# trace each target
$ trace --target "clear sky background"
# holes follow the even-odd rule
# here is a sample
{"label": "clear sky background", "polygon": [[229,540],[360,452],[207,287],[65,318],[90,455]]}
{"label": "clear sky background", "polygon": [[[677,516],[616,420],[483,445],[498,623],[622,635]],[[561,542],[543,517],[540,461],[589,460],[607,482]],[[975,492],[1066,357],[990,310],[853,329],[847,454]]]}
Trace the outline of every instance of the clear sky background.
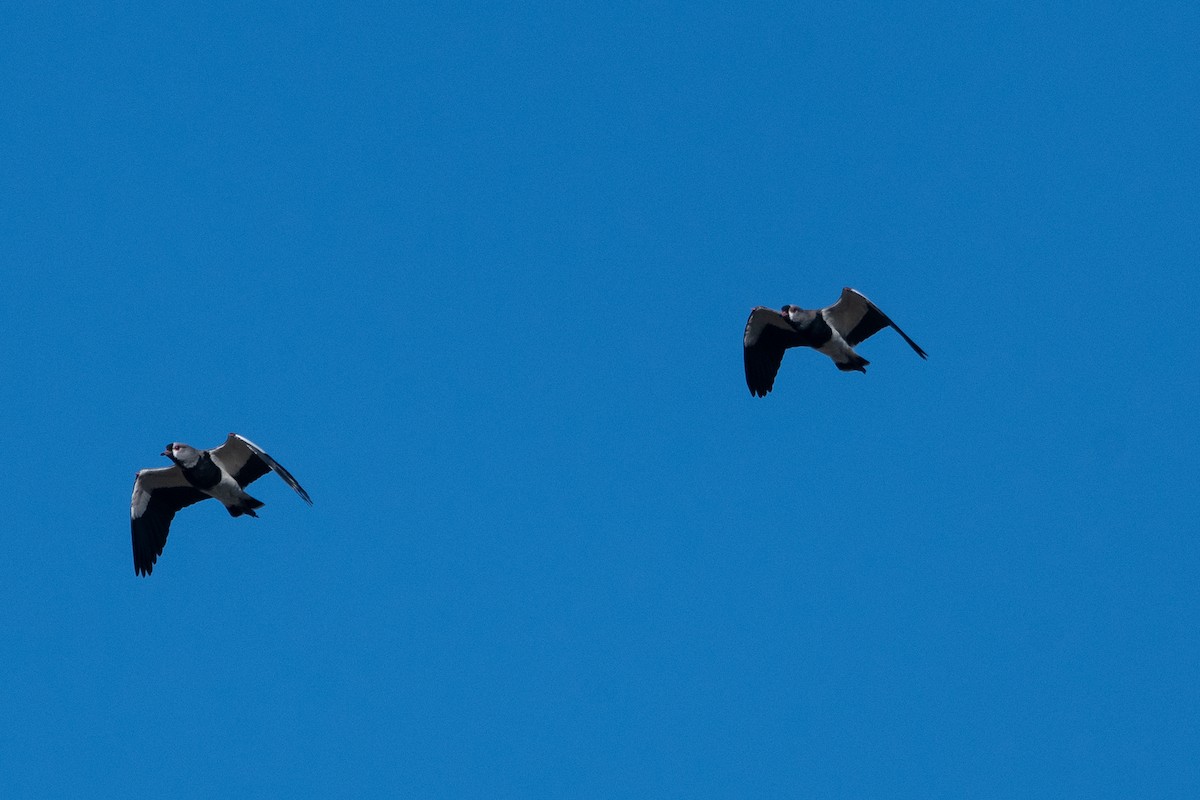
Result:
{"label": "clear sky background", "polygon": [[[1200,257],[1200,6],[1194,3],[794,3],[608,3],[460,3],[6,3],[0,14],[0,259],[0,520],[0,793],[5,797],[219,797],[223,796],[1008,798],[1200,797],[1200,629],[1196,303]],[[233,520],[213,501],[180,513],[153,577],[134,577],[126,512],[134,475],[174,440],[215,447],[230,430],[248,435],[288,467],[315,498],[310,509],[273,475],[255,484],[262,518]],[[752,400],[742,378],[741,329],[753,305],[828,305],[847,284],[867,293],[931,354],[924,363],[891,331],[862,344],[870,374],[841,374],[819,353],[791,351],[770,397]]]}

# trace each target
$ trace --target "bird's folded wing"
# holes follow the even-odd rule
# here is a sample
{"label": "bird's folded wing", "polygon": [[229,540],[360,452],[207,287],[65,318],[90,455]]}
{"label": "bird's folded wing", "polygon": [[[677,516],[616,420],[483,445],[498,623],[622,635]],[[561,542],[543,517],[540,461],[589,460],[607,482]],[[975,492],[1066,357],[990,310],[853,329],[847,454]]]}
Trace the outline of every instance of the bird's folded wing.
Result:
{"label": "bird's folded wing", "polygon": [[274,471],[308,503],[312,504],[311,498],[290,473],[257,445],[236,433],[230,433],[225,443],[210,451],[212,458],[244,488],[270,471]]}
{"label": "bird's folded wing", "polygon": [[209,497],[188,484],[178,466],[142,470],[137,474],[131,501],[131,534],[135,573],[149,576],[157,558],[163,551],[173,517],[180,509]]}
{"label": "bird's folded wing", "polygon": [[822,310],[826,320],[849,345],[855,346],[886,327],[890,327],[897,331],[916,353],[923,358],[927,357],[925,351],[920,347],[885,314],[866,297],[852,288],[846,287],[837,302]]}

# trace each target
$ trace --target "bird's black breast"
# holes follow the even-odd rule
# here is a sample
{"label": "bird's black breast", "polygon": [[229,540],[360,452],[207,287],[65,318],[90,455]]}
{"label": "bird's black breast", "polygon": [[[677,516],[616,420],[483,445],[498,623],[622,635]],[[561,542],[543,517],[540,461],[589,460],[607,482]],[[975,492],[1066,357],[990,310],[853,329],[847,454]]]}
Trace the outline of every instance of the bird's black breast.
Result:
{"label": "bird's black breast", "polygon": [[808,323],[802,327],[802,332],[807,339],[806,345],[815,348],[820,348],[830,341],[833,334],[833,330],[830,325],[826,322],[822,314],[818,311]]}
{"label": "bird's black breast", "polygon": [[180,466],[181,470],[185,479],[194,487],[202,490],[212,488],[220,482],[222,474],[220,467],[215,463],[208,452],[204,451],[194,466],[190,468]]}

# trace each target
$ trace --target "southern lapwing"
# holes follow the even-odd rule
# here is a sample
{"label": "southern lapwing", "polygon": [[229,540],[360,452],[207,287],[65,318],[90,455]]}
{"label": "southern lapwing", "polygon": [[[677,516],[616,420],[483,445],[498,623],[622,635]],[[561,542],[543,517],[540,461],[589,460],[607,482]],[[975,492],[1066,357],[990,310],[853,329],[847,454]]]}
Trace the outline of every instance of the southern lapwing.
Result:
{"label": "southern lapwing", "polygon": [[244,492],[245,487],[272,469],[308,503],[312,504],[311,498],[290,473],[258,446],[236,433],[230,433],[226,441],[216,448],[201,451],[182,443],[170,443],[163,454],[173,462],[173,466],[142,470],[137,473],[131,501],[131,529],[135,574],[149,575],[166,542],[172,519],[180,509],[211,497],[219,500],[233,517],[245,515],[254,517],[263,503]]}
{"label": "southern lapwing", "polygon": [[770,392],[786,349],[799,346],[807,346],[818,350],[831,358],[839,370],[865,372],[869,362],[854,351],[853,347],[886,327],[893,327],[921,358],[927,358],[927,354],[885,314],[866,297],[853,288],[843,288],[839,301],[826,308],[810,310],[787,304],[779,311],[763,307],[753,308],[746,325],[743,338],[746,381],[752,395],[762,397]]}

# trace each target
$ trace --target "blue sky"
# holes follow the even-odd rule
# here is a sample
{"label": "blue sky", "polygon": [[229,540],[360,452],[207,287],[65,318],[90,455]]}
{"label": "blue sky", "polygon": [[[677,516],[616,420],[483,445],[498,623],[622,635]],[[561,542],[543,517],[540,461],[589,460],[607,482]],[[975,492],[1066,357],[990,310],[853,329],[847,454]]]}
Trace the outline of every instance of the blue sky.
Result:
{"label": "blue sky", "polygon": [[[6,270],[0,301],[4,557],[0,562],[0,788],[5,797],[401,796],[406,797],[1195,797],[1200,790],[1195,296],[1199,245],[1200,12],[1194,4],[1074,4],[1053,9],[1014,3],[502,4],[131,4],[12,3],[1,12],[0,234]],[[233,430],[249,436],[286,464],[315,498],[309,509],[272,475],[255,485],[262,518],[233,520],[214,502],[181,513],[152,578],[133,576],[126,512],[133,476],[173,440],[211,448]],[[924,363],[890,332],[860,346],[871,374],[842,374],[817,353],[790,352],[771,396],[752,400],[743,382],[739,337],[751,306],[828,305],[846,284],[866,292],[931,354]]]}

